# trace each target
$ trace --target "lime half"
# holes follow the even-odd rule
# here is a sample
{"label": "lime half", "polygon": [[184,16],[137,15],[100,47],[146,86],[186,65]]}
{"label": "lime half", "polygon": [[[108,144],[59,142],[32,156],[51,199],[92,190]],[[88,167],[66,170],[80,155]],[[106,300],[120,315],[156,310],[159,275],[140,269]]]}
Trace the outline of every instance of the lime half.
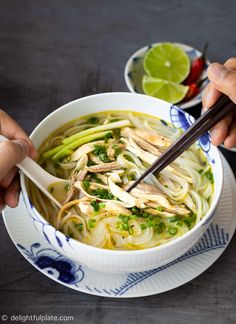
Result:
{"label": "lime half", "polygon": [[149,50],[144,57],[143,64],[145,72],[150,76],[167,80],[178,83],[181,83],[188,75],[190,71],[190,62],[189,58],[183,49],[171,43],[160,43]]}
{"label": "lime half", "polygon": [[189,87],[184,85],[165,80],[148,76],[144,76],[142,82],[143,90],[145,94],[164,100],[171,103],[176,103],[180,102],[184,98],[187,93]]}

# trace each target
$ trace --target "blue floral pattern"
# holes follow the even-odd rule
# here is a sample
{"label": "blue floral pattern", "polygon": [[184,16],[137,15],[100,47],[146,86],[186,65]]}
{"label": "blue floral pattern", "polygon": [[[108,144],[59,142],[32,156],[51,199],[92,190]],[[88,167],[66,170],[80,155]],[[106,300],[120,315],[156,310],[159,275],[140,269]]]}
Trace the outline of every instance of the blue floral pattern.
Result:
{"label": "blue floral pattern", "polygon": [[[172,123],[174,127],[183,129],[185,132],[195,121],[194,117],[186,113],[185,112],[174,105],[172,105],[170,111],[170,118]],[[210,160],[214,165],[215,161],[210,155],[211,143],[210,134],[206,133],[200,137],[198,141],[198,143],[201,148],[206,155],[209,160]]]}
{"label": "blue floral pattern", "polygon": [[53,249],[49,248],[41,248],[41,243],[35,243],[31,245],[29,250],[24,247],[20,244],[16,244],[26,256],[28,258],[40,269],[46,271],[48,275],[59,280],[64,283],[72,285],[76,285],[83,280],[84,276],[84,271],[81,265],[77,265],[76,263],[71,260],[66,258],[62,255]]}

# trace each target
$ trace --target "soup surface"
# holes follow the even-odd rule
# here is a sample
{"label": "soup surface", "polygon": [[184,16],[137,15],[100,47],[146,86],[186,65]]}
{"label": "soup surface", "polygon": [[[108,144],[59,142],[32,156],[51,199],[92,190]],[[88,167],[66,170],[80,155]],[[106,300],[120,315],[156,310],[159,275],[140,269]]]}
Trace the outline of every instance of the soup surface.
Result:
{"label": "soup surface", "polygon": [[192,146],[170,165],[157,175],[153,175],[140,184],[129,193],[125,192],[132,182],[140,176],[171,144],[180,134],[180,130],[173,128],[164,121],[152,116],[139,113],[120,111],[110,111],[82,117],[75,120],[63,126],[48,137],[41,146],[39,150],[40,155],[38,163],[50,173],[64,179],[69,179],[68,185],[54,184],[47,189],[63,204],[60,210],[50,201],[30,182],[29,191],[32,202],[40,213],[55,227],[70,237],[87,244],[106,249],[129,250],[144,249],[164,244],[184,234],[197,224],[208,211],[214,191],[213,176],[205,156],[197,144]]}

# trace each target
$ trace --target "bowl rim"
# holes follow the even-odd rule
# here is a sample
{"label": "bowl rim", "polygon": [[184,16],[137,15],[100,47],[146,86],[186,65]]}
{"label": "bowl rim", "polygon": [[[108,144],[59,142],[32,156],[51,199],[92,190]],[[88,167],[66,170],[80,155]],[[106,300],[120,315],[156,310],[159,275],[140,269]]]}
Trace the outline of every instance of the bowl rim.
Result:
{"label": "bowl rim", "polygon": [[[124,77],[126,85],[130,92],[139,94],[143,94],[145,93],[136,92],[134,88],[128,75],[131,70],[131,66],[133,59],[133,58],[138,57],[138,56],[143,54],[149,47],[161,44],[162,42],[155,42],[144,46],[135,51],[128,59],[125,65],[124,72]],[[201,98],[196,98],[194,97],[188,101],[181,103],[183,104],[180,103],[182,106],[182,110],[188,109],[200,103],[201,102]],[[180,47],[185,50],[189,49],[190,50],[195,50],[199,55],[202,54],[202,51],[190,45],[178,42],[172,42],[168,41],[164,43],[171,43]],[[205,61],[208,67],[211,63],[207,57],[206,56]],[[205,86],[203,87],[201,91],[205,91],[204,90],[208,83],[207,79],[204,83],[206,82]],[[174,105],[178,105],[180,104],[178,103]],[[199,95],[197,93],[196,97]]]}
{"label": "bowl rim", "polygon": [[[183,235],[165,244],[144,249],[136,250],[112,250],[94,246],[78,241],[70,237],[70,239],[81,247],[94,252],[100,252],[106,254],[126,255],[137,254],[146,254],[163,250],[170,248],[175,244],[183,241],[190,236],[206,223],[206,225],[210,224],[216,209],[222,192],[223,182],[223,169],[222,160],[218,148],[212,145],[213,149],[214,150],[219,161],[219,169],[217,169],[217,173],[219,177],[219,185],[217,189],[214,193],[214,197],[210,207],[206,215],[201,219],[197,225]],[[148,100],[152,100],[170,105],[171,106],[172,104],[157,98],[148,96],[143,94],[132,93],[128,92],[107,92],[105,93],[93,94],[88,96],[82,97],[69,102],[58,108],[46,116],[35,128],[30,135],[30,138],[34,137],[37,132],[44,124],[44,123],[52,118],[56,115],[68,108],[68,106],[72,106],[77,103],[89,100],[91,98],[101,97],[126,96],[144,97]],[[30,201],[26,187],[26,176],[20,171],[20,180],[21,188],[24,200],[27,208],[27,201],[30,206]],[[37,214],[42,223],[49,225],[52,229],[58,231],[62,236],[67,237],[64,233],[58,230],[52,225],[39,213],[34,206],[34,210]],[[181,109],[176,107],[185,113],[185,114],[189,115],[187,112]],[[30,209],[29,211],[30,215],[31,213]]]}

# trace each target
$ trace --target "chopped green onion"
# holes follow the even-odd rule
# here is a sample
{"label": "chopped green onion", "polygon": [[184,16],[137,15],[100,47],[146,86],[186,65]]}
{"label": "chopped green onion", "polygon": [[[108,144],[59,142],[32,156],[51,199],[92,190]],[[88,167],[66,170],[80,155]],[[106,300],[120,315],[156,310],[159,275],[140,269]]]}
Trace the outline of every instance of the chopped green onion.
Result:
{"label": "chopped green onion", "polygon": [[169,228],[168,226],[168,233],[173,236],[176,235],[177,231],[178,233],[178,228],[170,226]]}
{"label": "chopped green onion", "polygon": [[164,208],[161,206],[157,206],[156,209],[157,211],[162,212],[164,211]]}
{"label": "chopped green onion", "polygon": [[214,183],[214,179],[213,174],[211,171],[207,171],[205,174],[209,181],[213,184]]}
{"label": "chopped green onion", "polygon": [[91,218],[90,220],[89,218],[88,224],[89,228],[94,228],[95,226],[96,220]]}

